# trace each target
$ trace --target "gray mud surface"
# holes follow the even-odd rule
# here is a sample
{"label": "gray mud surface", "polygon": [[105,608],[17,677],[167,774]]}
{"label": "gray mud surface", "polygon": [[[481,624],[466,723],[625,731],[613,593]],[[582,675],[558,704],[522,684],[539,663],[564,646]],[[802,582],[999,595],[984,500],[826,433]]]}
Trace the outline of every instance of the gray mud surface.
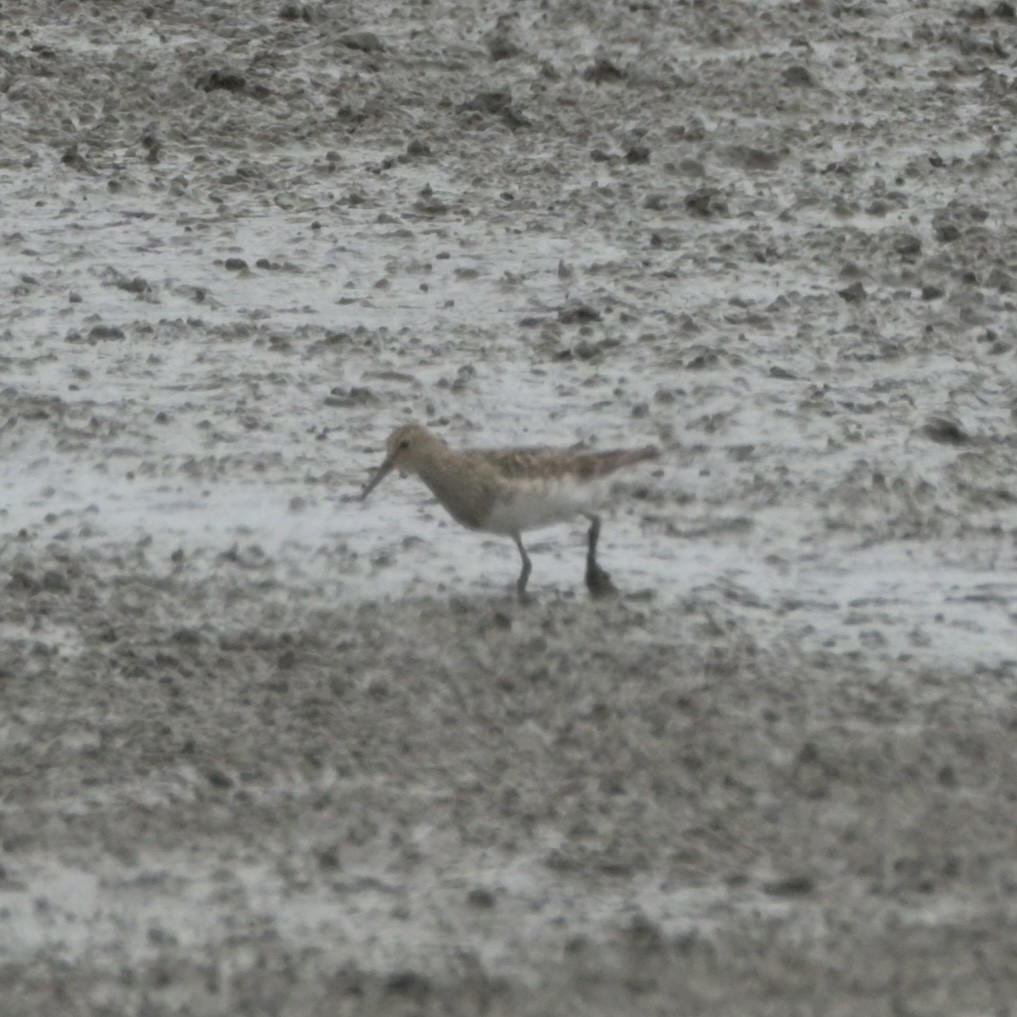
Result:
{"label": "gray mud surface", "polygon": [[[77,1014],[910,1015],[1011,1014],[1017,993],[1017,350],[1014,192],[1017,22],[1011,3],[804,2],[236,3],[5,2],[0,18],[0,986],[4,1017]],[[510,599],[518,561],[512,542],[457,529],[418,484],[392,477],[363,505],[355,498],[391,427],[411,419],[427,422],[454,444],[661,445],[661,464],[625,480],[600,550],[622,596],[593,604],[582,589],[582,527],[533,535],[533,605]]]}

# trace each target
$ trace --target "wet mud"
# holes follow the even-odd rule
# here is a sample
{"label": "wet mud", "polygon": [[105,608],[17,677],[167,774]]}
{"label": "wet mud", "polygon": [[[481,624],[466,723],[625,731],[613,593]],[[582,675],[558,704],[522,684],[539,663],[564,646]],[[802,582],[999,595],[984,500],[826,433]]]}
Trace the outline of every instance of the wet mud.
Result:
{"label": "wet mud", "polygon": [[[1017,24],[1012,5],[772,3],[356,4],[129,2],[112,6],[31,1],[4,7],[0,35],[0,911],[0,982],[5,1014],[903,1014],[1009,1013],[1017,986],[1017,869],[1013,817],[1017,759],[1017,348],[1012,116]],[[392,477],[364,504],[356,498],[393,426],[422,421],[454,445],[660,446],[660,464],[621,484],[598,551],[621,595],[592,602],[584,588],[582,521],[532,536],[531,604],[512,598],[519,556],[511,541],[459,529],[416,482]]]}

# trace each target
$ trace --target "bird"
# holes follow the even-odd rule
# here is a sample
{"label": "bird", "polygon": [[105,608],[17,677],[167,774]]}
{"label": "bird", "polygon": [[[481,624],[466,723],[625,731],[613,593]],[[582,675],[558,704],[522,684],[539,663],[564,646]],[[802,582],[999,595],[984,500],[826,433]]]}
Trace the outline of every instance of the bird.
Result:
{"label": "bird", "polygon": [[621,469],[657,459],[661,451],[655,446],[601,450],[566,449],[550,447],[522,447],[453,449],[440,437],[422,425],[410,423],[396,428],[386,440],[386,456],[360,491],[360,500],[364,500],[393,469],[419,477],[455,521],[469,529],[512,537],[521,556],[521,570],[515,585],[518,600],[527,601],[527,585],[533,567],[521,537],[524,532],[583,516],[589,520],[585,583],[592,597],[599,598],[618,594],[607,572],[599,566],[596,555],[601,526],[600,508],[609,490],[608,477]]}

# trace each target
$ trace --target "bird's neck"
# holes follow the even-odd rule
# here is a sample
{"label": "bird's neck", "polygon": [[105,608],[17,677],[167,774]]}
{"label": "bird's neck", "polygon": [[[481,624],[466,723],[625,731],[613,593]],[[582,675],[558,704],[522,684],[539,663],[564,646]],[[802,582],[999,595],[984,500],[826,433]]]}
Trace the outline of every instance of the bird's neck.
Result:
{"label": "bird's neck", "polygon": [[484,485],[480,484],[464,455],[447,448],[442,448],[435,454],[418,457],[416,472],[420,478],[456,521],[470,528],[476,528],[482,524],[486,506]]}

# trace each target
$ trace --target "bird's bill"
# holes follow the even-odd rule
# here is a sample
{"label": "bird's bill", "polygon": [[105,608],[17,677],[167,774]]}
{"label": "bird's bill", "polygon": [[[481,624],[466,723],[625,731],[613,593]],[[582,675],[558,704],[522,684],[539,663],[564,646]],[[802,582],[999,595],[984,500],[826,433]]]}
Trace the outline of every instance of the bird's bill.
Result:
{"label": "bird's bill", "polygon": [[365,499],[392,470],[395,464],[395,457],[391,454],[383,462],[362,489],[360,496],[360,500]]}

